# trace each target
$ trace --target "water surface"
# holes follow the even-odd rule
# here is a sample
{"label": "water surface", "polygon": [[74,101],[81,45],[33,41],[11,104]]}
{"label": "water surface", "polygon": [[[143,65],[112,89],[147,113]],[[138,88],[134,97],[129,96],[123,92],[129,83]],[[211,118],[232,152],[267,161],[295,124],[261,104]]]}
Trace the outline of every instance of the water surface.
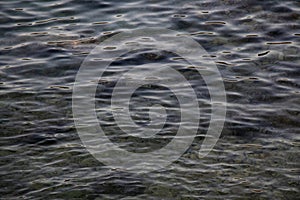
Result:
{"label": "water surface", "polygon": [[[300,5],[299,1],[213,0],[200,1],[182,0],[159,1],[153,0],[128,1],[64,0],[35,1],[23,0],[3,0],[0,4],[0,126],[1,133],[0,197],[4,199],[194,199],[296,199],[299,192],[299,173],[300,59],[299,45],[300,41]],[[220,139],[212,152],[205,158],[198,158],[197,153],[209,122],[209,96],[201,77],[195,75],[186,63],[171,53],[148,49],[124,55],[123,60],[114,62],[109,75],[121,72],[128,66],[151,63],[172,65],[189,78],[198,95],[202,115],[199,133],[189,150],[183,154],[181,158],[166,168],[147,174],[142,175],[111,169],[97,161],[83,146],[76,131],[72,114],[72,89],[76,74],[82,62],[89,52],[100,42],[114,34],[146,27],[166,28],[178,31],[182,34],[191,37],[203,46],[215,62],[223,77],[227,95],[228,107],[225,125]],[[123,138],[118,129],[111,121],[109,99],[114,83],[102,83],[107,88],[96,96],[99,122],[110,131],[111,140],[119,143],[129,150],[141,152],[160,148],[169,141],[162,140],[148,141],[141,146],[140,140]],[[153,86],[142,88],[133,98],[133,116],[140,125],[146,124],[149,119],[144,108],[151,105],[145,99],[150,98],[154,102],[178,109],[178,103],[169,90]],[[178,110],[172,109],[165,132],[171,135],[178,125]]]}

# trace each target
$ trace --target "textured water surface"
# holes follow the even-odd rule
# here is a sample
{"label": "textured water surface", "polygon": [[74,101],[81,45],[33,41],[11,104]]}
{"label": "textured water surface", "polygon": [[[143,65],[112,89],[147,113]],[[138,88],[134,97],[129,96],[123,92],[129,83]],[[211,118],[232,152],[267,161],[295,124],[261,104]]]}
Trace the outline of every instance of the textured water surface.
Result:
{"label": "textured water surface", "polygon": [[[3,0],[0,4],[0,174],[0,199],[200,199],[297,199],[299,194],[300,96],[300,3],[296,1],[217,0],[194,1],[190,0],[150,1],[143,0],[137,1],[56,0],[51,1],[11,0]],[[192,38],[201,44],[215,62],[223,78],[227,96],[227,113],[225,125],[220,139],[212,152],[206,158],[198,158],[198,152],[210,118],[209,95],[201,76],[197,76],[188,64],[170,52],[148,49],[126,54],[112,64],[106,75],[108,77],[124,72],[127,67],[144,64],[157,64],[173,66],[189,79],[198,96],[201,115],[199,133],[192,145],[179,159],[166,168],[146,174],[136,174],[117,169],[111,169],[95,159],[83,146],[75,129],[72,112],[72,89],[76,74],[85,57],[99,43],[117,33],[149,27],[172,29]],[[148,107],[156,103],[172,108],[168,114],[167,125],[162,133],[172,137],[180,122],[178,116],[179,103],[169,89],[150,85],[140,89],[132,98],[132,117],[138,124],[143,126],[149,122]],[[141,141],[135,137],[125,137],[113,121],[109,105],[111,92],[115,82],[104,81],[99,83],[105,89],[96,94],[96,108],[99,121],[113,141],[129,151],[145,152],[161,148],[169,142],[168,138]],[[108,51],[115,49],[111,46]]]}

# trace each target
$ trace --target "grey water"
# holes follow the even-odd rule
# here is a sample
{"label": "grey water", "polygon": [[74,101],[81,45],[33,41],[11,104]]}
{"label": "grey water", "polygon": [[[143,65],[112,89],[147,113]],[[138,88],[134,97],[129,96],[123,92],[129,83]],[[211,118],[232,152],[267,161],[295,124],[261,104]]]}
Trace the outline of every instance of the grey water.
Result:
{"label": "grey water", "polygon": [[[299,168],[300,120],[300,2],[291,0],[282,1],[276,0],[259,1],[255,0],[171,0],[167,1],[147,0],[128,0],[124,1],[108,0],[1,0],[0,5],[0,186],[0,199],[266,199],[297,199],[299,195],[300,172]],[[130,66],[143,64],[172,65],[189,79],[198,96],[201,110],[201,117],[198,134],[190,147],[179,159],[168,166],[159,170],[143,174],[138,174],[110,168],[93,157],[83,145],[75,127],[72,110],[72,90],[76,75],[82,63],[92,49],[104,40],[118,33],[150,27],[172,29],[195,40],[204,48],[215,63],[222,76],[227,96],[227,115],[221,136],[213,150],[204,158],[198,158],[198,152],[210,119],[209,94],[201,77],[194,74],[192,69],[176,55],[152,49],[146,49],[126,54],[119,60],[113,62],[107,77],[120,73]],[[115,83],[104,82],[105,89],[97,92],[95,105],[99,122],[110,135],[111,141],[134,153],[147,152],[161,148],[171,141],[157,138],[144,140],[126,137],[113,121],[110,105],[111,93]],[[147,125],[149,118],[146,108],[155,103],[174,109],[169,112],[164,133],[172,137],[180,122],[177,111],[180,106],[171,90],[158,86],[140,87],[136,95],[132,95],[132,118],[142,127]]]}

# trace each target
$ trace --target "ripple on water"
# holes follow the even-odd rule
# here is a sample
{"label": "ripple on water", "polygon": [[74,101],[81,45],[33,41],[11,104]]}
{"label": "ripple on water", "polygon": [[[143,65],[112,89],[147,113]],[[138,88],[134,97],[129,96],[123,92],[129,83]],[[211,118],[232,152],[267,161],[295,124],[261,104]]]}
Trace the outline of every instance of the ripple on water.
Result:
{"label": "ripple on water", "polygon": [[[298,1],[217,0],[199,1],[178,0],[167,1],[147,0],[131,1],[79,1],[75,0],[31,1],[17,1],[5,0],[1,2],[0,17],[0,117],[1,143],[0,154],[0,196],[5,199],[72,199],[76,198],[85,199],[236,199],[244,198],[265,199],[272,197],[276,199],[295,199],[299,192],[299,132],[300,88],[299,47],[300,37],[299,13],[300,5]],[[90,155],[80,141],[74,125],[72,113],[72,89],[76,74],[84,58],[97,44],[117,33],[147,27],[156,27],[173,29],[179,31],[181,36],[189,36],[201,44],[209,54],[204,56],[214,60],[222,75],[227,94],[228,110],[225,125],[221,137],[213,151],[205,158],[198,158],[198,151],[209,124],[210,116],[209,94],[201,77],[195,75],[195,69],[178,56],[171,53],[149,49],[128,53],[115,61],[103,79],[99,80],[99,87],[103,86],[105,90],[96,96],[97,100],[96,108],[99,120],[110,132],[112,140],[126,148],[140,152],[159,148],[170,140],[164,139],[142,141],[136,138],[123,137],[113,120],[110,107],[110,95],[115,84],[113,75],[126,71],[130,66],[153,63],[157,65],[171,65],[189,79],[199,98],[201,116],[199,133],[192,145],[179,159],[166,168],[147,174],[133,174],[117,169],[109,169]],[[151,85],[147,85],[133,97],[134,104],[132,117],[142,126],[150,121],[146,110],[154,101],[175,108],[170,111],[165,133],[171,136],[179,125],[178,114],[178,103],[171,92],[165,89]],[[105,51],[117,51],[119,46],[106,46]],[[133,46],[138,44],[134,41],[126,44]],[[141,38],[145,42],[152,38]]]}

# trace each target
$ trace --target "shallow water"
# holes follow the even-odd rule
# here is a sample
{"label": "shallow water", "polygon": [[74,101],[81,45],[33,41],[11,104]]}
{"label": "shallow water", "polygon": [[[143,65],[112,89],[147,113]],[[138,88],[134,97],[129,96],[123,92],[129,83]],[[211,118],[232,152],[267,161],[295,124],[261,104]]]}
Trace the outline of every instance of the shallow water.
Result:
{"label": "shallow water", "polygon": [[[217,0],[197,1],[186,0],[152,1],[78,1],[74,0],[56,1],[27,1],[5,0],[0,2],[0,127],[1,133],[0,198],[7,199],[167,199],[296,199],[299,192],[299,158],[300,74],[300,3],[296,1]],[[222,134],[217,144],[207,157],[201,159],[197,157],[199,149],[210,119],[208,102],[209,96],[202,79],[187,68],[187,64],[170,53],[147,49],[122,56],[123,60],[114,62],[107,76],[122,72],[129,66],[149,63],[173,65],[189,79],[198,96],[202,115],[199,132],[192,145],[178,160],[167,167],[147,174],[137,174],[107,167],[96,160],[84,147],[77,134],[72,115],[72,89],[77,71],[89,52],[100,42],[116,33],[148,27],[166,28],[178,31],[182,34],[191,37],[203,46],[215,62],[223,78],[227,96],[227,117]],[[114,82],[103,83],[105,90],[96,94],[96,109],[100,124],[107,128],[112,140],[130,151],[142,152],[160,148],[170,140],[148,140],[142,144],[140,140],[123,137],[113,121],[109,105],[111,92]],[[142,89],[132,98],[134,117],[139,125],[147,124],[149,120],[145,107],[161,102],[167,107],[178,108],[178,101],[172,97],[173,93],[165,88],[150,86]],[[165,132],[172,136],[172,130],[178,128],[178,109],[173,109],[169,115]],[[152,103],[147,103],[146,98],[152,99]]]}

